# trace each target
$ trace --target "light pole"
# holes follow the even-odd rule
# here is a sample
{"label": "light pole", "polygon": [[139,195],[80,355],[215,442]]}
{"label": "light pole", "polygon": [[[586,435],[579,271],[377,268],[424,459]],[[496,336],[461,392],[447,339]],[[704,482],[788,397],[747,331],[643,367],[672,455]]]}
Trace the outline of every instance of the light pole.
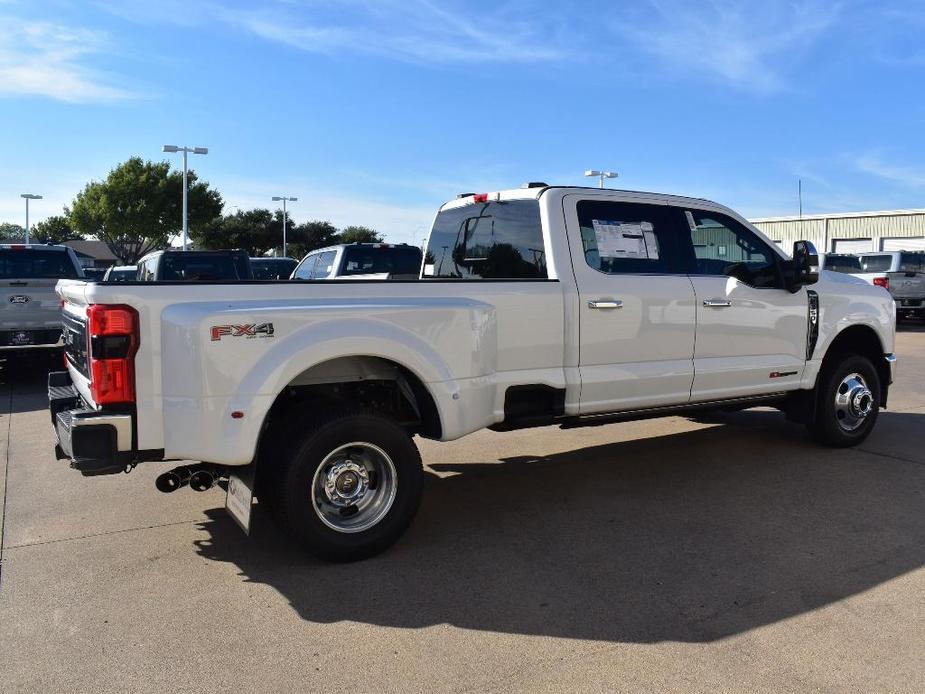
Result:
{"label": "light pole", "polygon": [[29,200],[35,200],[42,199],[43,196],[34,194],[24,193],[20,196],[26,200],[25,232],[24,243],[27,244],[29,243],[30,226],[29,221]]}
{"label": "light pole", "polygon": [[188,153],[201,154],[203,155],[208,154],[208,148],[200,147],[193,147],[169,145],[163,145],[162,151],[168,153],[183,152],[183,180],[182,203],[182,222],[183,244],[183,250],[187,251],[188,233],[188,204],[187,200],[188,192],[188,170],[187,161]]}
{"label": "light pole", "polygon": [[614,172],[606,171],[588,170],[583,174],[587,177],[599,177],[599,186],[602,190],[604,187],[604,178],[617,178],[618,174]]}
{"label": "light pole", "polygon": [[282,201],[283,205],[283,250],[282,257],[287,257],[287,243],[286,239],[287,219],[287,201],[292,202],[298,201],[298,197],[277,196],[273,196],[271,201]]}

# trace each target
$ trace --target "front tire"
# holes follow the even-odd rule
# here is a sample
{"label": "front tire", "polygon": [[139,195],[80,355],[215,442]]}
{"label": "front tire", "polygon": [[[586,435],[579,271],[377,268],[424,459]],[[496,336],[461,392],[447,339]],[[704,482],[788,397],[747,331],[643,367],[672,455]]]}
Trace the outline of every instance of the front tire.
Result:
{"label": "front tire", "polygon": [[[422,464],[418,450],[408,433],[390,418],[363,411],[330,415],[309,431],[296,435],[279,448],[281,459],[274,461],[272,476],[268,483],[274,515],[282,527],[291,532],[307,551],[321,559],[340,562],[356,561],[379,554],[397,541],[411,523],[420,502],[423,480]],[[284,435],[291,436],[296,429],[287,426]]]}
{"label": "front tire", "polygon": [[824,365],[817,387],[817,400],[815,417],[808,427],[811,434],[820,442],[831,447],[848,447],[856,445],[865,440],[872,430],[877,420],[881,398],[881,383],[877,372],[870,359],[856,354],[833,355],[830,362]]}

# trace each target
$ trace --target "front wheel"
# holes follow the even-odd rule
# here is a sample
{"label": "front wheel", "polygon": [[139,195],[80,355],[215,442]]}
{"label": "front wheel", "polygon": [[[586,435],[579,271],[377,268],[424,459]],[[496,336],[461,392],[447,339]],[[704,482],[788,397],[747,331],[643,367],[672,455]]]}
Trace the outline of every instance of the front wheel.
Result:
{"label": "front wheel", "polygon": [[847,447],[857,445],[867,438],[874,426],[878,415],[881,396],[880,379],[874,366],[868,358],[854,353],[834,356],[831,363],[824,366],[817,387],[817,402],[815,418],[808,429],[818,441],[833,447]]}
{"label": "front wheel", "polygon": [[370,412],[356,412],[329,416],[308,431],[291,439],[288,446],[281,446],[281,460],[275,461],[271,485],[275,515],[284,527],[292,532],[309,552],[322,559],[345,562],[367,558],[383,551],[399,539],[412,520],[420,501],[423,477],[420,455],[408,433],[392,420]]}

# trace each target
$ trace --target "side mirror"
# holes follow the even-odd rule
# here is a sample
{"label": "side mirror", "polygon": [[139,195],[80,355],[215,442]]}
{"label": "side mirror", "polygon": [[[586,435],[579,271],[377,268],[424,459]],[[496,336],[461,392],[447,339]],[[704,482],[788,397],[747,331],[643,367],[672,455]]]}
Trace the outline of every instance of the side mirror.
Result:
{"label": "side mirror", "polygon": [[816,283],[819,277],[819,260],[817,250],[811,242],[804,240],[794,242],[791,264],[792,270],[789,285],[790,291],[794,292],[798,291],[800,287]]}

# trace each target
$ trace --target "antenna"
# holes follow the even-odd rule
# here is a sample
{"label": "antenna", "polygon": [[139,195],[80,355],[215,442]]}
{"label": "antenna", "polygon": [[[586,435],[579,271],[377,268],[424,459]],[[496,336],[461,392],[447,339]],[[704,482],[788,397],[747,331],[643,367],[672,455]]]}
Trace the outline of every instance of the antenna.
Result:
{"label": "antenna", "polygon": [[798,178],[798,188],[799,210],[799,217],[802,222],[803,207],[802,200],[802,180]]}

